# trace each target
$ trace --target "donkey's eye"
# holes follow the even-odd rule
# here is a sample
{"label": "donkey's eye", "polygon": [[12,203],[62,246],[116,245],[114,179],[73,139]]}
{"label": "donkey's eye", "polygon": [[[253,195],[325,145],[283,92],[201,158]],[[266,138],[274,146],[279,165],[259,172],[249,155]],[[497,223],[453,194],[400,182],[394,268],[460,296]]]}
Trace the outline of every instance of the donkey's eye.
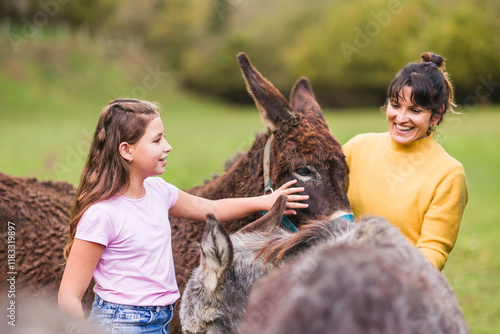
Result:
{"label": "donkey's eye", "polygon": [[295,178],[304,182],[317,182],[320,178],[319,174],[313,166],[303,166],[296,168],[293,173],[292,173]]}
{"label": "donkey's eye", "polygon": [[299,167],[301,168],[297,168],[296,171],[297,174],[303,176],[312,176],[314,174],[312,170],[308,167]]}

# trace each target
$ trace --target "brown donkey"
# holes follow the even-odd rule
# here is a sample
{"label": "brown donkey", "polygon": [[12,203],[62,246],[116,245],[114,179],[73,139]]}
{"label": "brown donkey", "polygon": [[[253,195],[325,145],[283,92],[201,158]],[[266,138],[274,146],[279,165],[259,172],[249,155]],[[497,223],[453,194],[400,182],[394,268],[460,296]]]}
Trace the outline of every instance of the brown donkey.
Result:
{"label": "brown donkey", "polygon": [[[305,187],[305,193],[310,196],[307,209],[298,210],[298,215],[289,218],[293,224],[298,227],[305,221],[321,219],[332,219],[351,212],[350,206],[344,190],[344,186],[348,170],[340,144],[331,134],[307,78],[301,78],[295,84],[292,90],[289,103],[279,91],[253,67],[245,53],[241,53],[237,56],[249,92],[252,96],[259,110],[263,122],[267,129],[266,133],[258,135],[250,149],[233,163],[224,174],[208,183],[190,190],[192,194],[212,199],[261,195],[264,191],[264,184],[277,188],[288,180],[297,179],[297,186]],[[198,257],[192,244],[201,240],[204,228],[203,224],[171,217],[173,247],[175,268],[179,287],[182,292],[191,272],[198,264]],[[230,233],[239,229],[258,218],[258,214],[243,220],[226,223],[224,227]],[[265,165],[269,165],[269,179],[265,174]],[[178,319],[171,325],[177,329]]]}
{"label": "brown donkey", "polygon": [[[298,179],[296,186],[306,187],[305,193],[309,195],[308,208],[299,210],[296,216],[289,218],[293,224],[300,227],[301,222],[324,218],[329,219],[351,212],[350,206],[344,190],[344,186],[348,170],[340,144],[331,134],[311,88],[309,81],[305,78],[299,79],[293,87],[289,103],[277,89],[254,68],[245,54],[240,52],[238,58],[248,90],[254,99],[264,124],[268,128],[266,133],[258,135],[250,149],[233,163],[224,174],[202,186],[193,188],[188,192],[202,197],[213,199],[262,195],[264,191],[265,167],[265,160],[269,160],[269,183],[275,188],[292,179]],[[192,247],[193,243],[201,241],[204,225],[199,223],[170,217],[174,254],[175,271],[181,292],[191,272],[198,265],[198,258]],[[244,220],[230,222],[223,225],[230,233],[259,218],[257,214]],[[270,146],[270,151],[264,154],[266,143]]]}

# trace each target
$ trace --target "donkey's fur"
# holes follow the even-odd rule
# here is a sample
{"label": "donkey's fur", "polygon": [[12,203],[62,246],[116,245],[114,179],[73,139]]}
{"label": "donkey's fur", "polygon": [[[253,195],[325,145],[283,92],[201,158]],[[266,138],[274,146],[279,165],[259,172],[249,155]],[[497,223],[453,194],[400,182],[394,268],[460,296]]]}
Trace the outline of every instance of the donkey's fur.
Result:
{"label": "donkey's fur", "polygon": [[[213,199],[262,195],[264,186],[263,169],[263,154],[265,143],[272,134],[274,139],[271,151],[271,162],[270,175],[272,186],[276,188],[289,180],[298,179],[296,186],[306,187],[305,193],[309,195],[308,208],[299,210],[297,215],[290,218],[298,227],[305,221],[327,217],[338,211],[351,211],[344,188],[348,170],[340,145],[330,132],[307,79],[302,77],[295,84],[292,90],[289,103],[274,86],[253,67],[245,54],[241,53],[238,58],[248,89],[255,101],[262,119],[268,130],[265,134],[258,135],[248,152],[240,156],[224,174],[208,183],[190,190],[190,193],[203,197]],[[203,229],[200,223],[171,217],[173,247],[175,268],[179,286],[181,293],[191,272],[198,265],[198,258],[192,244],[201,240]],[[257,214],[245,219],[223,224],[227,231],[234,232],[258,218]],[[173,328],[176,324],[174,319]]]}
{"label": "donkey's fur", "polygon": [[382,218],[370,218],[356,225],[354,230],[341,240],[333,238],[313,249],[256,283],[250,294],[245,317],[240,330],[241,334],[259,333],[264,334],[305,333],[351,333],[355,334],[396,333],[418,333],[457,334],[469,332],[456,297],[444,276],[431,265],[400,233],[397,229]]}
{"label": "donkey's fur", "polygon": [[[291,92],[290,105],[280,92],[253,67],[245,54],[241,53],[238,58],[247,86],[257,105],[264,123],[268,128],[268,132],[257,136],[252,146],[246,154],[240,156],[223,175],[202,186],[193,188],[188,192],[203,197],[213,199],[262,195],[264,187],[263,174],[263,153],[265,144],[272,133],[274,139],[271,151],[271,161],[270,176],[273,187],[277,187],[292,179],[299,179],[296,185],[305,187],[305,193],[309,195],[309,208],[298,210],[298,215],[290,218],[299,227],[302,222],[330,215],[337,211],[351,211],[344,189],[344,185],[348,170],[340,145],[330,132],[307,79],[303,78],[297,81]],[[183,288],[192,270],[197,264],[197,258],[191,247],[193,242],[200,242],[204,227],[198,223],[171,217],[174,257],[179,287]],[[223,226],[230,232],[237,230],[258,218],[257,214],[242,220],[227,223]]]}
{"label": "donkey's fur", "polygon": [[230,236],[218,221],[212,216],[208,216],[206,225],[200,247],[200,266],[194,269],[191,278],[188,282],[182,299],[180,313],[184,333],[236,333],[240,322],[234,320],[243,316],[248,290],[254,282],[276,266],[270,262],[266,263],[259,259],[255,260],[259,250],[269,241],[270,237],[287,235],[291,233],[278,227],[280,223],[281,215],[285,207],[286,198],[279,199],[270,211],[265,216],[235,233]]}
{"label": "donkey's fur", "polygon": [[[181,308],[181,319],[185,333],[236,333],[243,315],[248,293],[251,287],[244,323],[241,328],[242,333],[418,333],[468,333],[467,327],[455,296],[446,280],[400,233],[396,228],[382,218],[370,218],[357,224],[344,221],[312,224],[295,233],[283,233],[276,229],[271,232],[260,232],[265,241],[258,250],[254,249],[234,252],[233,265],[228,267],[227,261],[216,284],[212,281],[211,289],[206,288],[206,275],[201,275],[202,269],[195,270],[186,288]],[[202,246],[208,244],[220,254],[230,252],[230,241],[236,239],[252,239],[260,233],[255,230],[250,235],[239,232],[225,239],[225,244],[218,243],[220,238],[203,239]],[[217,235],[225,233],[212,222],[206,227]],[[221,271],[214,260],[209,270]],[[201,256],[201,268],[207,268],[205,264],[209,260]],[[269,275],[265,276],[270,270],[284,263],[283,267],[272,271]]]}
{"label": "donkey's fur", "polygon": [[[11,276],[10,272],[18,273],[15,278],[16,296],[40,297],[52,302],[56,301],[57,293],[64,268],[65,260],[63,254],[63,249],[68,233],[70,210],[76,190],[69,183],[48,181],[42,182],[34,178],[20,178],[0,173],[0,233],[3,237],[0,241],[0,255],[7,265],[8,255],[12,257],[12,267],[8,267],[0,273],[0,279],[4,282]],[[84,299],[84,304],[89,305],[93,297],[90,288]],[[1,294],[8,295],[5,291],[9,289],[9,284],[1,284]],[[8,233],[12,238],[8,239]]]}

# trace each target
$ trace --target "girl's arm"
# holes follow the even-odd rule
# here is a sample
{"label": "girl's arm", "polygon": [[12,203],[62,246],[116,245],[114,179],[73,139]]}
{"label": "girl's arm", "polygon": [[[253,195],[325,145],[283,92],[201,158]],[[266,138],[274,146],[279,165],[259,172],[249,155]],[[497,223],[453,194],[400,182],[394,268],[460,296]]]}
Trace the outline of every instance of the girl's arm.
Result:
{"label": "girl's arm", "polygon": [[285,214],[297,214],[293,209],[307,208],[309,204],[297,202],[309,199],[309,195],[293,195],[296,193],[304,191],[304,187],[292,188],[288,188],[297,182],[295,179],[286,183],[274,192],[272,194],[255,197],[237,198],[232,198],[217,200],[211,200],[191,195],[180,190],[177,202],[171,209],[169,213],[173,216],[181,218],[185,218],[198,221],[205,221],[207,214],[212,213],[216,216],[219,221],[223,222],[243,218],[259,211],[268,211],[276,201],[280,195],[286,195],[288,200],[286,206],[289,210],[284,211]]}
{"label": "girl's arm", "polygon": [[59,308],[76,319],[85,320],[81,300],[88,287],[97,264],[106,246],[100,244],[86,241],[79,239],[74,239],[70,254],[63,275],[59,290],[58,299]]}

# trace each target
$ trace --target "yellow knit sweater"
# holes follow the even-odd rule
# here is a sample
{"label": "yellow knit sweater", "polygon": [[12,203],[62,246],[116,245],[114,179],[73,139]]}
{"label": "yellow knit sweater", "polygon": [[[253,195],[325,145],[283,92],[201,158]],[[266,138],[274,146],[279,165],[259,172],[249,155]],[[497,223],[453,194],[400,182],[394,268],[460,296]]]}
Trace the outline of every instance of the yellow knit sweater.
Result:
{"label": "yellow knit sweater", "polygon": [[408,144],[402,145],[393,141],[389,133],[369,133],[356,136],[347,142],[343,147],[350,170],[347,194],[355,217],[366,215],[383,216],[400,230],[423,254],[437,269],[442,270],[456,240],[462,215],[468,200],[468,188],[463,166],[434,141],[432,134],[427,137]]}

